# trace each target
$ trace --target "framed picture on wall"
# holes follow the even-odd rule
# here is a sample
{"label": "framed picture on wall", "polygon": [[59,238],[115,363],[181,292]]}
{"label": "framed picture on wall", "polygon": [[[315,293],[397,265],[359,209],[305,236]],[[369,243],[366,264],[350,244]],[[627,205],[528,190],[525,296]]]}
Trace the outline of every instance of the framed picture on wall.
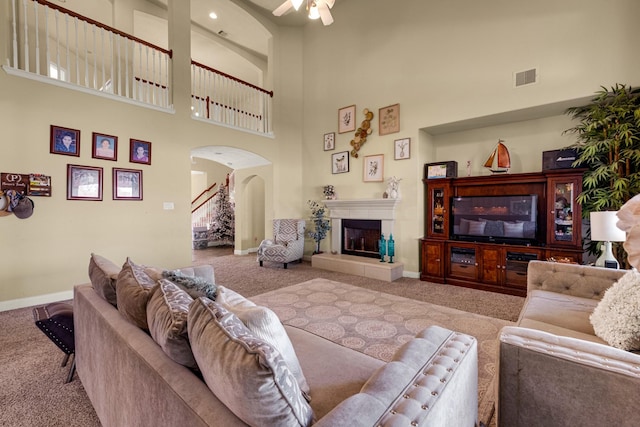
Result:
{"label": "framed picture on wall", "polygon": [[364,182],[383,182],[384,154],[379,154],[377,155],[364,156],[363,179]]}
{"label": "framed picture on wall", "polygon": [[102,201],[103,168],[97,167],[75,165],[67,164],[67,200],[77,200],[98,201]]}
{"label": "framed picture on wall", "polygon": [[384,135],[392,133],[396,133],[400,131],[400,119],[399,104],[396,104],[385,107],[379,109],[379,135]]}
{"label": "framed picture on wall", "polygon": [[335,148],[335,132],[331,132],[329,133],[325,133],[324,136],[324,151],[328,151],[336,149]]}
{"label": "framed picture on wall", "polygon": [[394,141],[394,160],[401,160],[410,158],[410,148],[411,138],[404,138],[400,139]]}
{"label": "framed picture on wall", "polygon": [[142,189],[142,170],[117,168],[113,168],[113,200],[142,200],[143,196]]}
{"label": "framed picture on wall", "polygon": [[130,139],[130,162],[137,163],[146,164],[151,165],[151,142],[144,141],[135,139]]}
{"label": "framed picture on wall", "polygon": [[80,130],[51,125],[50,128],[50,153],[66,155],[79,157],[80,153]]}
{"label": "framed picture on wall", "polygon": [[346,173],[349,172],[349,151],[345,151],[332,154],[331,159],[332,164],[331,166],[332,170],[332,174]]}
{"label": "framed picture on wall", "polygon": [[93,132],[92,137],[92,157],[95,158],[116,161],[117,159],[117,142],[118,138],[116,136],[108,135],[100,133]]}
{"label": "framed picture on wall", "polygon": [[356,127],[355,122],[355,112],[356,106],[352,105],[346,107],[340,108],[338,112],[338,133],[342,134],[351,131],[355,131]]}

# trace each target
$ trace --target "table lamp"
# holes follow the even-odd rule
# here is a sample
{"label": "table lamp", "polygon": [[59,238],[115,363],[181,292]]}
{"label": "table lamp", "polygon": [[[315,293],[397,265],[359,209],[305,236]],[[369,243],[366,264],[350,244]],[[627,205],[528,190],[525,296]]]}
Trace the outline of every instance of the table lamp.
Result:
{"label": "table lamp", "polygon": [[606,267],[619,268],[619,264],[612,252],[612,242],[622,242],[626,240],[626,233],[617,227],[617,211],[604,211],[600,212],[590,212],[591,240],[604,242],[603,250],[601,255],[596,261],[595,265],[599,267]]}

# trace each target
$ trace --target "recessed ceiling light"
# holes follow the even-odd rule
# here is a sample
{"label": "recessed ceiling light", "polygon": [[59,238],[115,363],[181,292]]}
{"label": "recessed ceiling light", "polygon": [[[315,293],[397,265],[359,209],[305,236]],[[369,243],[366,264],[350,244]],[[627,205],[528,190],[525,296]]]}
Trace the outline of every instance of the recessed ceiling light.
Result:
{"label": "recessed ceiling light", "polygon": [[217,15],[215,12],[210,12],[209,17],[212,19],[217,19],[218,16]]}

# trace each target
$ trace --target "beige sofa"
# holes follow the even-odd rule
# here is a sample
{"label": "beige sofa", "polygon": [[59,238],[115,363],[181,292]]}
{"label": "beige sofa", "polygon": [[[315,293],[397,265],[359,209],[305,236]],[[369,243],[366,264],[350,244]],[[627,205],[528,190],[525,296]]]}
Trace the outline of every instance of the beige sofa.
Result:
{"label": "beige sofa", "polygon": [[539,261],[531,261],[528,268],[528,294],[516,326],[504,327],[500,334],[498,399],[497,412],[499,427],[607,426],[624,427],[640,426],[640,355],[612,347],[596,335],[589,319],[607,289],[626,272],[621,270]]}
{"label": "beige sofa", "polygon": [[[287,326],[286,331],[292,343],[309,386],[315,426],[368,426],[381,425],[460,426],[471,427],[477,424],[477,344],[475,338],[438,327],[429,327],[400,348],[391,362],[386,363],[297,328]],[[76,360],[78,374],[103,426],[230,426],[246,424],[218,399],[200,376],[169,358],[147,332],[124,318],[117,309],[93,288],[91,283],[74,287],[74,317]],[[208,366],[198,366],[203,373]]]}

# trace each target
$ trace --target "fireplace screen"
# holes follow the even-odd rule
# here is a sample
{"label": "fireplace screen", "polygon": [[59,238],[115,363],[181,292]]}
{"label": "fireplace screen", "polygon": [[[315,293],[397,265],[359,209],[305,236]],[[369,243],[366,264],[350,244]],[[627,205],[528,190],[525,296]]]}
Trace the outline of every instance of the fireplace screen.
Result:
{"label": "fireplace screen", "polygon": [[375,258],[379,258],[379,241],[381,237],[381,220],[356,220],[344,219],[342,222],[342,245],[341,249],[342,253],[352,255]]}

